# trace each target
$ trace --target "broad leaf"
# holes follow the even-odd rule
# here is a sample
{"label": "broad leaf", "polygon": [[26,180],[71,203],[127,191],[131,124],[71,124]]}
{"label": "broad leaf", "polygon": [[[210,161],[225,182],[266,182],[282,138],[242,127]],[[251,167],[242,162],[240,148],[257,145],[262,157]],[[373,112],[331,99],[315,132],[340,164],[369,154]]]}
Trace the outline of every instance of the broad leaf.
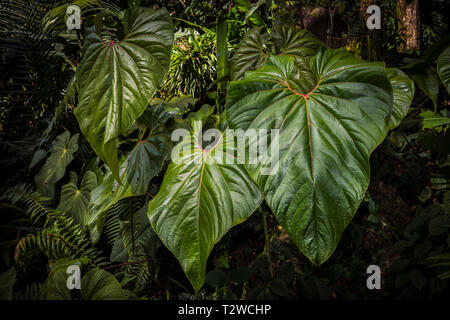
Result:
{"label": "broad leaf", "polygon": [[[125,300],[133,297],[133,294],[129,291],[122,288],[120,284],[114,276],[106,271],[96,268],[95,268],[88,271],[81,279],[81,300]],[[69,275],[66,272],[66,267],[69,260],[62,262],[61,266],[52,272],[47,279],[43,287],[45,293],[45,297],[50,300],[71,300],[72,296],[71,292],[67,287],[67,280]]]}
{"label": "broad leaf", "polygon": [[260,204],[262,200],[262,195],[255,183],[248,176],[243,166],[238,164],[230,164],[223,159],[234,155],[233,135],[230,130],[224,132],[213,147],[208,150],[200,148],[201,144],[197,139],[202,125],[196,122],[194,133],[185,137],[177,148],[186,147],[193,149],[191,154],[185,152],[177,162],[172,162],[168,168],[158,194],[149,202],[148,216],[153,228],[165,245],[179,261],[197,293],[204,283],[207,259],[214,246],[230,228],[246,220]]}
{"label": "broad leaf", "polygon": [[51,150],[51,154],[43,166],[35,177],[35,182],[40,193],[49,197],[54,197],[54,184],[60,180],[64,176],[66,168],[73,159],[73,155],[78,149],[78,140],[79,134],[76,134],[70,138],[70,132],[66,131],[57,137],[54,145]]}
{"label": "broad leaf", "polygon": [[257,69],[263,65],[271,53],[295,57],[295,63],[303,68],[299,68],[297,76],[301,78],[306,85],[310,85],[313,79],[308,79],[307,74],[309,67],[309,59],[316,54],[318,49],[325,46],[321,41],[308,31],[291,27],[281,27],[271,34],[261,33],[261,29],[253,28],[243,40],[231,59],[232,76],[233,80],[238,80],[242,78],[247,71]]}
{"label": "broad leaf", "polygon": [[70,177],[70,182],[62,187],[61,196],[57,210],[65,213],[69,216],[73,217],[76,223],[83,227],[87,226],[89,222],[89,216],[90,196],[91,192],[97,185],[97,178],[94,172],[87,171],[83,178],[80,186],[78,188],[78,178],[75,172],[71,172]]}
{"label": "broad leaf", "polygon": [[119,164],[116,147],[116,138],[130,127],[146,109],[152,97],[163,80],[168,69],[173,38],[172,23],[168,13],[165,9],[155,10],[147,8],[133,8],[125,11],[122,21],[125,33],[125,37],[118,42],[106,41],[92,29],[86,36],[84,57],[77,71],[77,81],[79,85],[79,103],[75,111],[82,132],[86,137],[99,157],[106,162],[117,178]]}
{"label": "broad leaf", "polygon": [[389,130],[396,128],[401,122],[408,112],[411,104],[414,97],[415,89],[414,82],[402,71],[398,69],[394,68],[387,68],[387,75],[391,83],[393,91],[393,107],[389,125]]}
{"label": "broad leaf", "polygon": [[423,118],[422,129],[430,129],[441,126],[446,125],[450,123],[450,118],[437,114],[431,111],[426,111],[419,114],[419,116]]}
{"label": "broad leaf", "polygon": [[437,109],[437,104],[439,85],[438,75],[436,73],[434,66],[430,65],[427,65],[423,67],[418,67],[411,70],[406,70],[411,79],[413,79],[422,91],[432,100],[435,110]]}
{"label": "broad leaf", "polygon": [[237,129],[279,129],[279,167],[269,171],[269,165],[275,160],[264,156],[257,164],[246,163],[247,170],[264,192],[266,200],[280,223],[303,253],[317,266],[328,259],[335,249],[343,231],[354,215],[368,187],[370,171],[369,161],[370,153],[386,138],[393,101],[392,88],[382,63],[369,63],[356,58],[344,50],[322,50],[310,60],[311,76],[317,82],[311,91],[302,91],[303,86],[291,75],[296,74],[294,59],[287,57],[271,57],[261,69],[247,74],[244,80],[231,83],[228,91],[227,102],[228,119],[231,127]]}
{"label": "broad leaf", "polygon": [[83,300],[126,300],[134,296],[130,291],[123,289],[118,281],[112,274],[99,268],[95,268],[90,270],[87,274],[82,277],[81,284],[81,296]]}
{"label": "broad leaf", "polygon": [[9,269],[0,275],[0,300],[11,300],[12,296],[13,288],[16,281],[16,278],[17,274],[15,266],[14,266]]}
{"label": "broad leaf", "polygon": [[107,210],[116,203],[122,199],[133,196],[142,195],[146,193],[151,179],[161,171],[164,162],[169,154],[171,144],[170,137],[160,129],[155,129],[155,133],[151,132],[147,138],[139,141],[133,149],[129,153],[119,168],[119,176],[120,182],[116,180],[111,170],[108,170],[101,184],[96,188],[92,192],[90,223],[91,238],[95,243],[98,239],[102,228],[102,221]]}
{"label": "broad leaf", "polygon": [[448,94],[450,94],[450,47],[449,45],[439,56],[437,62],[437,71],[440,78],[443,84],[446,89]]}

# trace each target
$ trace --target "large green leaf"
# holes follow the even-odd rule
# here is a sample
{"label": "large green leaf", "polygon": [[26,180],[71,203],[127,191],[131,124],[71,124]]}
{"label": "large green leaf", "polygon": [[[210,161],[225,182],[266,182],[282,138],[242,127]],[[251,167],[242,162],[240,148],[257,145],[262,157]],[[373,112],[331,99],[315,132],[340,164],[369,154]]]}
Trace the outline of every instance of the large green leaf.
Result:
{"label": "large green leaf", "polygon": [[450,47],[449,45],[439,56],[437,62],[437,71],[440,78],[442,82],[448,93],[449,95],[450,93]]}
{"label": "large green leaf", "polygon": [[194,133],[185,137],[176,148],[187,147],[192,148],[192,154],[186,153],[176,163],[172,162],[168,168],[158,194],[149,203],[148,215],[153,228],[165,245],[179,261],[196,292],[201,288],[204,282],[207,258],[213,247],[230,228],[246,220],[260,204],[262,200],[262,195],[255,183],[250,178],[241,164],[230,164],[224,161],[224,157],[233,157],[234,149],[232,132],[228,130],[221,134],[219,141],[210,149],[202,149],[197,137],[201,129],[201,124],[196,121]]}
{"label": "large green leaf", "polygon": [[111,170],[108,170],[101,184],[92,191],[90,222],[91,237],[94,242],[97,241],[101,231],[102,222],[106,212],[109,208],[122,199],[133,196],[142,195],[147,192],[150,181],[161,171],[163,165],[169,154],[171,143],[170,138],[164,131],[164,127],[157,126],[150,128],[150,132],[146,139],[140,140],[130,152],[122,163],[119,169],[119,176],[120,182],[116,180]]}
{"label": "large green leaf", "polygon": [[251,30],[242,41],[240,45],[235,52],[231,60],[232,76],[233,80],[237,80],[242,79],[245,73],[250,70],[254,70],[262,66],[271,53],[295,57],[295,63],[303,68],[299,68],[297,76],[302,79],[306,86],[312,84],[312,79],[308,79],[309,59],[316,54],[318,49],[325,46],[321,41],[308,31],[291,27],[280,27],[270,34],[261,32],[261,29],[256,28]]}
{"label": "large green leaf", "polygon": [[70,182],[62,187],[61,196],[57,210],[65,213],[73,217],[78,224],[83,227],[87,226],[89,222],[89,216],[90,196],[91,192],[97,185],[97,179],[96,174],[88,170],[83,177],[80,187],[78,187],[78,178],[75,172],[71,172],[70,177]]}
{"label": "large green leaf", "polygon": [[64,176],[66,168],[73,159],[73,155],[78,149],[78,140],[79,134],[76,134],[70,138],[70,132],[66,131],[57,137],[54,145],[51,150],[51,154],[43,166],[35,177],[35,182],[40,193],[49,197],[54,197],[54,184],[60,180]]}
{"label": "large green leaf", "polygon": [[[124,289],[113,275],[108,272],[98,268],[93,268],[81,277],[81,300],[125,300],[133,297],[132,292]],[[75,261],[71,262],[68,259],[67,261],[63,261],[57,269],[51,272],[43,287],[46,299],[53,300],[71,300],[72,298],[71,290],[67,289],[67,280],[69,276],[66,272],[66,269],[69,264],[80,264]]]}
{"label": "large green leaf", "polygon": [[436,112],[437,109],[437,103],[439,87],[439,83],[438,76],[435,70],[434,66],[427,64],[425,65],[419,65],[416,67],[409,69],[405,68],[406,73],[407,72],[411,79],[413,79],[420,89],[432,100]]}
{"label": "large green leaf", "polygon": [[165,9],[155,10],[147,8],[133,8],[125,11],[122,21],[125,34],[124,38],[117,42],[105,40],[92,28],[86,37],[84,57],[77,71],[77,81],[79,85],[79,103],[75,111],[82,132],[86,137],[99,157],[109,165],[117,179],[119,164],[116,147],[116,140],[119,134],[123,133],[134,123],[147,107],[156,90],[163,80],[168,69],[173,38],[173,26],[168,13]]}
{"label": "large green leaf", "polygon": [[368,187],[370,171],[369,161],[370,153],[386,138],[393,101],[392,88],[382,63],[369,63],[356,58],[344,50],[322,50],[310,60],[312,77],[317,82],[311,91],[303,91],[298,79],[291,76],[296,74],[294,59],[287,57],[271,57],[261,69],[247,74],[244,80],[232,82],[229,87],[227,101],[228,119],[231,127],[237,129],[279,129],[279,167],[267,172],[273,160],[264,155],[256,164],[246,163],[247,170],[264,192],[266,200],[281,224],[302,252],[314,263],[319,265],[328,259],[337,246],[343,231],[354,215]]}
{"label": "large green leaf", "polygon": [[419,116],[423,118],[422,129],[430,129],[446,125],[450,123],[450,118],[441,115],[433,112],[431,111],[425,111],[419,114]]}
{"label": "large green leaf", "polygon": [[415,89],[414,82],[402,71],[398,69],[394,68],[387,68],[387,75],[391,83],[393,90],[393,105],[392,114],[390,120],[389,129],[391,130],[397,127],[409,111],[410,106],[414,97]]}

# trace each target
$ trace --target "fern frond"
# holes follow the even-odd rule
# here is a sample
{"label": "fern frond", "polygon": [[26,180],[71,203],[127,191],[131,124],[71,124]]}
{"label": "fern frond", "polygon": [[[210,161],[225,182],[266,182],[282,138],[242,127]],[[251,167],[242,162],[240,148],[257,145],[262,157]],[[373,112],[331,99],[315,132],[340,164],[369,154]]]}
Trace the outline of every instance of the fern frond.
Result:
{"label": "fern frond", "polygon": [[12,187],[5,192],[0,199],[1,200],[6,200],[10,202],[14,205],[22,206],[27,214],[34,223],[38,221],[41,217],[51,217],[55,215],[56,210],[51,208],[50,206],[53,202],[51,198],[44,196],[38,192],[29,184],[19,184],[19,185]]}
{"label": "fern frond", "polygon": [[32,282],[27,284],[25,288],[16,294],[15,293],[14,299],[17,300],[43,300],[43,293],[41,289],[42,287],[42,283],[36,282]]}
{"label": "fern frond", "polygon": [[104,226],[104,233],[109,244],[113,245],[116,238],[122,235],[126,223],[130,218],[133,214],[143,207],[145,203],[145,196],[139,196],[137,197],[131,197],[123,199],[114,205],[109,209],[107,214],[106,219]]}
{"label": "fern frond", "polygon": [[111,1],[105,0],[76,0],[71,3],[65,4],[57,7],[49,11],[45,16],[42,21],[44,30],[57,30],[61,31],[66,28],[65,23],[65,18],[67,9],[70,5],[74,5],[78,6],[81,10],[83,17],[87,17],[88,16],[102,11],[115,16],[120,17],[120,8],[115,4]]}
{"label": "fern frond", "polygon": [[22,255],[31,249],[37,249],[46,255],[49,259],[72,258],[88,258],[92,265],[99,265],[104,259],[96,249],[91,247],[91,243],[85,232],[79,225],[75,223],[72,217],[65,216],[64,213],[50,207],[52,203],[52,199],[48,198],[33,190],[32,186],[28,184],[22,184],[11,188],[5,192],[1,199],[9,200],[13,204],[24,207],[26,213],[34,223],[45,218],[43,229],[33,234],[29,234],[22,238],[16,247],[15,260],[18,261]]}

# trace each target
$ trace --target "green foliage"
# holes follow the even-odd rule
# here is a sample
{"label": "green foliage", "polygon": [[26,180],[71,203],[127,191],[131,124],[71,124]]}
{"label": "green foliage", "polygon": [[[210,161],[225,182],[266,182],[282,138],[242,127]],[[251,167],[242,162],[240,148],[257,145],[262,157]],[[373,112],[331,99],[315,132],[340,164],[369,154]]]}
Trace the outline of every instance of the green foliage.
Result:
{"label": "green foliage", "polygon": [[[10,1],[0,15],[0,32],[8,23],[21,32],[1,41],[0,60],[19,68],[11,78],[9,69],[0,79],[8,91],[0,93],[8,108],[0,107],[0,146],[17,157],[1,161],[12,180],[35,181],[38,191],[23,183],[4,192],[0,199],[3,216],[0,255],[4,262],[0,282],[1,299],[128,299],[132,298],[301,299],[411,297],[441,297],[448,293],[450,173],[448,123],[448,41],[442,16],[434,10],[422,29],[421,57],[411,52],[398,70],[391,64],[405,57],[393,51],[402,39],[395,31],[394,0],[383,4],[383,30],[377,33],[376,45],[390,52],[379,52],[367,41],[369,61],[375,53],[389,64],[366,62],[341,49],[329,49],[309,31],[293,28],[293,23],[303,24],[301,11],[290,1],[124,1],[118,2],[91,0],[42,2],[29,14],[20,13],[19,7],[30,8],[23,0]],[[274,154],[259,158],[257,162],[223,163],[224,158],[238,156],[230,129],[280,129],[280,139],[268,139],[269,149],[279,148],[279,162],[267,176],[268,163],[273,164]],[[340,46],[363,45],[369,37],[357,25],[359,7],[353,3],[319,1],[329,12],[327,43],[334,48],[336,35]],[[44,59],[41,68],[57,71],[59,78],[32,77],[40,70],[23,68],[14,51],[23,47],[18,38],[37,43],[36,55],[43,58],[49,50],[59,60],[51,65]],[[375,261],[383,268],[383,290],[367,290],[363,271]],[[65,10],[70,3],[82,7],[83,30],[65,32]],[[66,267],[75,263],[83,269],[81,291],[66,289]],[[12,112],[17,112],[29,130],[19,129],[27,139],[14,143]],[[201,129],[220,128],[220,138],[208,146],[200,140]],[[172,151],[172,162],[167,166],[172,146],[170,134],[177,129],[187,129],[189,133]],[[46,28],[41,32],[29,32],[37,22]],[[184,147],[194,152],[177,159]],[[246,155],[257,141],[246,141]],[[317,1],[305,1],[301,6],[315,6]],[[40,86],[27,86],[28,77]],[[39,88],[39,97],[28,88]],[[439,78],[446,90],[439,91]],[[190,294],[189,280],[196,294]],[[159,7],[163,3],[168,9],[149,9]],[[172,19],[178,32],[174,37]],[[24,167],[14,173],[9,168]],[[36,60],[23,65],[36,66]],[[414,83],[422,90],[416,93]]]}
{"label": "green foliage", "polygon": [[232,79],[237,80],[242,79],[246,71],[257,69],[262,66],[271,54],[284,55],[294,57],[295,64],[298,72],[295,76],[308,86],[312,84],[314,79],[309,78],[309,59],[316,53],[319,48],[324,47],[324,44],[312,34],[305,30],[296,29],[292,27],[283,26],[275,29],[273,33],[262,33],[260,29],[253,29],[245,36],[240,45],[235,52],[231,60]]}
{"label": "green foliage", "polygon": [[[172,162],[168,168],[159,192],[149,205],[148,216],[155,231],[163,242],[179,261],[182,267],[192,284],[196,292],[202,287],[205,277],[207,259],[213,247],[230,228],[246,220],[260,204],[262,200],[262,194],[254,183],[248,176],[243,165],[228,165],[223,159],[234,155],[233,136],[230,131],[224,132],[214,146],[202,150],[198,137],[202,126],[197,123],[191,135],[184,138],[179,147],[178,152],[185,150],[180,159],[179,163]],[[186,148],[194,153],[186,152]]]}
{"label": "green foliage", "polygon": [[[79,85],[79,102],[75,112],[81,130],[99,157],[108,164],[115,178],[119,179],[119,160],[116,149],[117,137],[128,129],[146,109],[152,97],[165,77],[169,64],[169,60],[173,39],[172,23],[165,9],[156,10],[145,8],[133,8],[124,12],[124,16],[122,20],[125,37],[116,41],[112,39],[105,39],[92,28],[88,32],[84,43],[85,53],[77,72],[77,81]],[[111,61],[107,65],[104,61]]]}
{"label": "green foliage", "polygon": [[75,172],[70,172],[70,182],[62,187],[61,196],[57,210],[63,212],[68,216],[72,216],[75,222],[82,227],[89,225],[89,208],[91,191],[97,186],[97,179],[95,173],[87,171],[84,176],[79,187],[78,186],[78,177]]}
{"label": "green foliage", "polygon": [[[134,296],[132,293],[122,288],[122,287],[115,277],[106,271],[98,268],[92,268],[81,279],[81,300],[126,300]],[[67,280],[66,268],[59,268],[51,274],[46,281],[43,289],[46,295],[46,299],[53,300],[72,300],[72,295],[66,284]]]}
{"label": "green foliage", "polygon": [[440,54],[437,60],[437,71],[440,78],[445,88],[450,95],[450,46],[449,46]]}
{"label": "green foliage", "polygon": [[0,275],[0,300],[10,300],[12,297],[13,287],[16,280],[16,277],[17,273],[15,267],[11,267],[11,268],[7,270],[7,271]]}
{"label": "green foliage", "polygon": [[71,137],[70,132],[67,131],[58,136],[49,156],[44,165],[36,176],[35,181],[39,192],[51,198],[54,196],[54,185],[64,176],[66,168],[73,159],[74,154],[78,151],[78,140],[79,134],[76,134]]}
{"label": "green foliage", "polygon": [[185,32],[178,36],[173,47],[167,79],[161,89],[161,96],[166,99],[182,95],[189,95],[198,98],[204,98],[207,92],[215,81],[216,71],[216,57],[215,53],[216,43],[216,34],[207,32],[201,33],[188,28]]}
{"label": "green foliage", "polygon": [[391,117],[390,116],[389,130],[392,130],[396,128],[407,114],[410,108],[415,92],[415,88],[414,83],[405,73],[398,69],[394,68],[387,68],[387,74],[388,78],[391,83],[393,91],[393,105]]}
{"label": "green foliage", "polygon": [[[229,124],[236,129],[280,129],[280,170],[273,170],[270,176],[263,175],[262,171],[268,167],[269,161],[246,165],[250,174],[262,189],[269,205],[280,223],[300,249],[314,263],[319,265],[326,261],[335,249],[343,231],[357,210],[369,184],[369,155],[386,138],[392,107],[392,88],[382,64],[365,62],[342,50],[321,50],[311,60],[311,70],[307,78],[316,79],[316,83],[308,86],[297,77],[299,73],[294,59],[287,57],[271,57],[261,69],[248,73],[244,79],[230,84],[227,105]],[[256,143],[250,140],[249,145]]]}

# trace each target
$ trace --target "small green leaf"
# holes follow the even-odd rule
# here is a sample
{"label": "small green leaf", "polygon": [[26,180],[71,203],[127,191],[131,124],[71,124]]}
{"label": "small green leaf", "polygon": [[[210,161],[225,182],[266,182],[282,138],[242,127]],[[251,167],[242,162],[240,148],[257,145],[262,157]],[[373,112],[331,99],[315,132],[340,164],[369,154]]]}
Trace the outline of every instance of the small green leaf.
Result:
{"label": "small green leaf", "polygon": [[76,134],[70,138],[70,131],[66,131],[57,137],[54,145],[51,150],[51,154],[43,166],[35,177],[35,182],[40,193],[49,197],[54,197],[54,184],[60,180],[64,176],[66,168],[73,159],[73,155],[78,149],[78,140],[79,134]]}
{"label": "small green leaf", "polygon": [[87,274],[82,277],[81,282],[81,293],[82,299],[87,300],[127,300],[134,295],[128,290],[124,290],[120,284],[114,276],[108,272],[98,268],[95,268],[90,270]]}
{"label": "small green leaf", "polygon": [[276,294],[283,297],[288,297],[289,295],[288,289],[284,281],[283,281],[279,279],[275,279],[271,281],[269,285],[270,289]]}
{"label": "small green leaf", "polygon": [[419,116],[423,118],[422,129],[431,129],[437,127],[446,125],[450,123],[450,118],[442,116],[431,111],[426,111],[419,114]]}
{"label": "small green leaf", "polygon": [[16,277],[17,273],[15,268],[14,266],[9,269],[0,275],[0,300],[10,300],[12,297],[13,287],[16,281]]}
{"label": "small green leaf", "polygon": [[75,172],[70,172],[71,181],[62,187],[60,202],[56,209],[68,215],[73,217],[76,223],[83,227],[87,226],[89,223],[89,216],[90,196],[91,192],[97,185],[97,178],[94,172],[87,171],[84,176],[80,186],[78,188],[78,178]]}
{"label": "small green leaf", "polygon": [[429,97],[430,97],[433,103],[435,111],[437,110],[437,104],[439,84],[438,76],[435,69],[432,65],[427,65],[420,68],[416,68],[409,71],[408,75],[412,78],[423,92]]}
{"label": "small green leaf", "polygon": [[391,83],[393,90],[393,107],[389,125],[389,130],[396,128],[401,122],[408,112],[411,104],[414,97],[415,91],[414,81],[411,80],[404,72],[399,69],[393,68],[386,69],[388,77]]}
{"label": "small green leaf", "polygon": [[437,72],[448,94],[450,94],[450,47],[447,47],[439,56],[437,62]]}
{"label": "small green leaf", "polygon": [[446,233],[450,226],[450,216],[439,216],[434,218],[430,221],[428,226],[429,236],[434,236],[441,235],[445,233]]}

